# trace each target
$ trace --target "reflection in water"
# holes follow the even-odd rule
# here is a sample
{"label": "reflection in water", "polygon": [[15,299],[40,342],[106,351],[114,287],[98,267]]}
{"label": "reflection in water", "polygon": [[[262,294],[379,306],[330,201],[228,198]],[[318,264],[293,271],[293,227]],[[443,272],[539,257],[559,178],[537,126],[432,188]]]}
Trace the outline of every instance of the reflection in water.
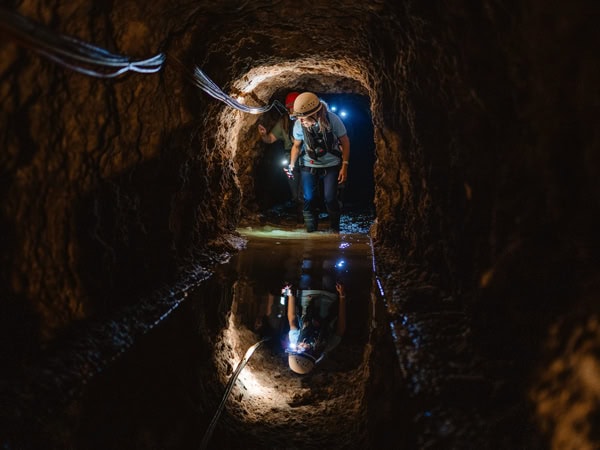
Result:
{"label": "reflection in water", "polygon": [[[242,358],[245,351],[256,340],[266,337],[271,338],[240,375],[241,389],[251,402],[256,421],[267,420],[271,410],[279,408],[288,408],[296,402],[300,379],[289,366],[290,335],[294,334],[290,324],[319,307],[318,317],[323,320],[321,329],[326,328],[331,334],[324,339],[313,358],[315,364],[325,350],[335,350],[320,360],[315,374],[338,376],[360,370],[371,325],[370,306],[372,279],[372,263],[368,237],[364,235],[316,235],[307,240],[304,232],[287,235],[274,235],[246,234],[249,241],[247,250],[236,255],[221,273],[228,272],[221,282],[233,285],[233,299],[229,326],[224,331],[223,340],[233,348],[228,361],[233,366]],[[336,328],[339,323],[339,303],[337,285],[346,293],[344,330]],[[288,312],[290,296],[284,294],[287,285],[299,302]],[[344,339],[335,339],[336,332],[342,334]],[[305,316],[304,325],[314,323]],[[330,296],[333,302],[324,301],[324,296]],[[311,305],[310,299],[317,300]]]}
{"label": "reflection in water", "polygon": [[[151,448],[172,449],[197,448],[222,398],[226,384],[247,350],[264,336],[272,338],[257,350],[240,374],[211,440],[215,448],[237,448],[242,442],[251,446],[268,436],[284,449],[293,439],[282,432],[295,424],[301,414],[303,427],[319,427],[324,419],[341,422],[316,435],[330,440],[343,433],[350,439],[359,427],[367,373],[364,367],[370,333],[370,306],[372,275],[369,241],[367,235],[314,235],[308,240],[303,232],[277,236],[272,233],[267,236],[248,234],[248,248],[233,256],[230,262],[219,267],[211,279],[189,295],[188,300],[111,367],[95,379],[78,400],[70,405],[67,417],[56,417],[56,423],[45,423],[48,435],[40,433],[40,441],[48,442],[49,433],[57,445],[44,448],[81,448],[92,449]],[[336,282],[343,285],[346,297],[346,325],[343,338],[333,352],[309,375],[299,375],[290,370],[286,350],[289,344],[288,297],[282,294],[282,288],[290,284],[300,300],[306,292],[321,290],[337,295]]]}
{"label": "reflection in water", "polygon": [[[302,233],[297,239],[289,238],[280,239],[249,235],[248,249],[232,258],[231,266],[236,268],[228,275],[235,279],[233,309],[235,325],[254,331],[258,336],[271,338],[270,347],[272,351],[282,354],[290,348],[290,322],[296,321],[297,330],[309,333],[311,325],[326,325],[335,327],[339,316],[339,290],[347,295],[350,314],[348,328],[352,339],[367,338],[368,304],[372,279],[369,244],[366,236],[356,235],[340,237],[322,236],[317,239],[306,239]],[[289,310],[291,297],[296,307]],[[290,319],[290,314],[298,317]]]}
{"label": "reflection in water", "polygon": [[[287,349],[289,366],[295,373],[302,374],[308,373],[339,345],[345,332],[346,322],[346,293],[343,281],[337,280],[335,284],[335,292],[333,292],[324,285],[319,289],[314,289],[312,277],[309,276],[305,282],[300,284],[299,289],[293,289],[289,283],[283,290],[287,298],[287,313],[289,328]],[[335,275],[335,271],[331,271],[331,275]]]}

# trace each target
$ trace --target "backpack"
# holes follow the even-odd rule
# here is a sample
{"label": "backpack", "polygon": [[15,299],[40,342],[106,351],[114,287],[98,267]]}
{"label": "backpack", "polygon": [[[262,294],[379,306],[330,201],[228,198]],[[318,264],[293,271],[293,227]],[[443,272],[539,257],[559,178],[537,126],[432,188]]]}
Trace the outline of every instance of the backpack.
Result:
{"label": "backpack", "polygon": [[[303,126],[302,129],[304,137],[305,149],[306,154],[313,160],[318,160],[318,158],[323,156],[328,152],[332,153],[334,156],[341,157],[342,153],[338,148],[338,140],[332,130],[318,131],[314,129],[314,126],[309,129]],[[326,112],[328,122],[329,120],[329,116]]]}
{"label": "backpack", "polygon": [[[312,344],[313,349],[313,353],[320,354],[326,347],[329,339],[334,333],[335,327],[337,323],[337,301],[332,303],[329,308],[328,313],[323,317],[319,314],[320,303],[322,300],[319,296],[311,300],[304,311],[301,306],[297,307],[296,313],[299,320],[300,332],[298,342],[306,342]],[[311,323],[313,319],[317,319],[319,323],[319,327],[313,327]]]}

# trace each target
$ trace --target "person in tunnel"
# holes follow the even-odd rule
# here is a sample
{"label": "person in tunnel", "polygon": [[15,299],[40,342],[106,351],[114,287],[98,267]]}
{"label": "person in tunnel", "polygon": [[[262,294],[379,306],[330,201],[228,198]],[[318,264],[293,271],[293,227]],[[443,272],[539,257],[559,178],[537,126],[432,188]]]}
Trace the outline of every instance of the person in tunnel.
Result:
{"label": "person in tunnel", "polygon": [[[269,132],[262,123],[258,125],[258,131],[262,141],[267,144],[273,144],[279,141],[283,146],[285,160],[289,163],[292,144],[292,124],[291,115],[295,99],[299,96],[299,93],[294,91],[287,94],[285,101],[285,106],[290,116],[281,116]],[[303,202],[303,197],[300,173],[300,167],[296,166],[291,170],[289,170],[289,165],[285,165],[284,171],[287,176],[288,183],[291,195],[291,202],[297,212],[299,223],[303,220],[302,214]]]}
{"label": "person in tunnel", "polygon": [[350,143],[345,126],[340,118],[328,109],[318,96],[311,92],[304,92],[295,99],[293,109],[293,114],[298,120],[294,123],[293,132],[293,142],[291,153],[289,170],[294,170],[300,163],[304,199],[303,212],[305,226],[307,232],[315,232],[318,227],[318,219],[317,208],[319,185],[319,181],[323,180],[323,191],[324,201],[330,221],[331,232],[340,233],[340,217],[341,209],[338,197],[338,187],[347,181],[348,168],[350,152]]}
{"label": "person in tunnel", "polygon": [[266,303],[255,319],[254,330],[258,335],[260,339],[267,339],[271,348],[278,352],[286,348],[287,342],[285,336],[288,332],[286,306],[287,298],[279,287],[269,289],[266,295]]}
{"label": "person in tunnel", "polygon": [[337,294],[327,290],[314,290],[306,289],[298,291],[299,302],[290,285],[286,285],[282,291],[288,296],[287,314],[289,323],[288,342],[288,364],[291,370],[298,374],[308,374],[329,353],[339,345],[346,329],[346,298],[344,285],[338,281],[335,287]]}

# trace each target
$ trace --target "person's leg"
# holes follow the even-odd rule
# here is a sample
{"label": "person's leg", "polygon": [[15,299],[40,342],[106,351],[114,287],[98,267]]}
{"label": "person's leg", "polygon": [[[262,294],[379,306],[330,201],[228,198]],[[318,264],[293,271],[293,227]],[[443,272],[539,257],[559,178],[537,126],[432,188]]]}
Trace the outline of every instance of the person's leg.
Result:
{"label": "person's leg", "polygon": [[306,168],[302,168],[302,184],[304,201],[303,208],[303,214],[306,231],[311,232],[316,231],[318,224],[314,205],[317,193],[318,183],[318,177],[311,173],[310,169]]}
{"label": "person's leg", "polygon": [[292,178],[288,176],[288,183],[290,190],[291,195],[290,200],[295,204],[297,203],[299,194],[298,189],[299,181],[301,176],[300,174],[299,167],[294,167]]}
{"label": "person's leg", "polygon": [[340,205],[338,199],[338,181],[339,167],[333,167],[331,168],[327,168],[327,172],[323,179],[323,187],[325,204],[329,217],[330,227],[333,232],[339,232],[340,228]]}
{"label": "person's leg", "polygon": [[293,179],[290,179],[290,186],[292,193],[292,200],[293,200],[297,218],[298,223],[303,223],[303,203],[304,205],[302,182],[301,176],[301,172],[299,166],[295,166],[293,173]]}
{"label": "person's leg", "polygon": [[294,169],[294,178],[293,180],[295,184],[294,190],[295,194],[294,199],[297,202],[303,203],[303,187],[300,168],[296,166]]}
{"label": "person's leg", "polygon": [[316,203],[316,207],[319,211],[324,213],[327,210],[325,201],[324,190],[324,182],[322,176],[319,181],[318,188],[318,199],[314,202]]}

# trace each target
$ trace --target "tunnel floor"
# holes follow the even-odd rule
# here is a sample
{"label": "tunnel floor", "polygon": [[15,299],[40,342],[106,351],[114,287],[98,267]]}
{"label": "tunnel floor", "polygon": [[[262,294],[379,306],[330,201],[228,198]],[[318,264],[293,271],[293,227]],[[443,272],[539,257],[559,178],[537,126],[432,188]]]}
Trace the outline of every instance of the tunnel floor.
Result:
{"label": "tunnel floor", "polygon": [[[238,230],[248,241],[247,248],[218,268],[211,279],[189,295],[188,299],[166,320],[90,387],[84,399],[78,401],[80,448],[316,448],[368,448],[366,424],[371,328],[374,321],[371,301],[372,265],[369,239],[366,234],[331,234],[318,232],[308,236],[302,229],[281,229],[269,225]],[[289,368],[283,342],[287,334],[280,298],[281,287],[287,282],[297,286],[301,278],[315,288],[338,280],[345,284],[348,299],[346,332],[338,348],[307,376],[296,375]],[[258,348],[240,374],[229,396],[224,401],[225,386],[247,349],[267,335],[269,339]],[[273,317],[280,311],[280,324],[267,331],[258,326],[272,301]],[[224,400],[223,414],[216,417],[218,406]]]}
{"label": "tunnel floor", "polygon": [[[69,352],[43,360],[13,386],[2,386],[2,398],[14,413],[3,413],[2,448],[143,449],[237,448],[276,449],[342,448],[346,449],[393,448],[520,448],[532,430],[522,398],[521,385],[509,361],[482,358],[473,351],[468,315],[451,298],[440,298],[400,315],[393,326],[375,275],[369,229],[373,221],[369,212],[343,214],[340,235],[321,231],[308,235],[292,215],[274,210],[264,215],[259,223],[245,223],[237,230],[247,245],[180,299],[149,307],[142,314],[155,321],[142,336],[131,341],[127,326],[135,322],[134,313],[104,326],[99,337],[83,335]],[[281,287],[287,283],[300,286],[307,278],[330,288],[334,280],[342,281],[348,290],[347,330],[339,346],[308,375],[297,375],[289,369],[285,352],[285,314],[280,308],[279,326],[263,327],[270,306],[275,318],[281,305]],[[226,387],[248,348],[262,341],[226,396]],[[118,356],[108,361],[105,356],[121,346]],[[388,266],[385,277],[398,277]],[[396,279],[393,284],[403,286],[403,280]]]}

